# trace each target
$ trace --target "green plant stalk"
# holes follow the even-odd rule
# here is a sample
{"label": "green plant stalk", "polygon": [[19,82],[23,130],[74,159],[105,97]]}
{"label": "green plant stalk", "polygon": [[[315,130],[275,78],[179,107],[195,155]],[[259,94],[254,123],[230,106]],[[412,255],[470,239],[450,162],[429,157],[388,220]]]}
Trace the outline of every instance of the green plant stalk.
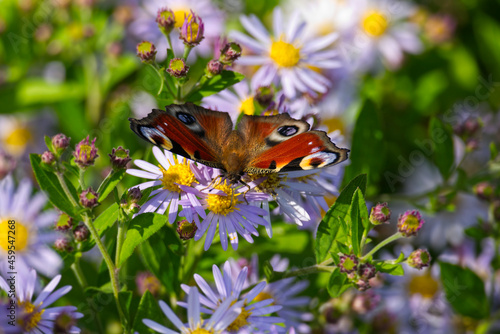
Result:
{"label": "green plant stalk", "polygon": [[85,181],[84,177],[85,171],[84,169],[79,169],[79,183],[81,187],[82,191],[85,190],[86,186],[85,188]]}
{"label": "green plant stalk", "polygon": [[190,52],[193,47],[186,45],[185,46],[183,56],[183,58],[186,62],[188,57],[190,53]]}
{"label": "green plant stalk", "polygon": [[125,239],[126,230],[126,222],[124,221],[119,220],[118,223],[117,242],[115,258],[115,263],[117,266],[120,262],[120,256],[123,244]]}
{"label": "green plant stalk", "polygon": [[324,272],[328,272],[329,273],[333,272],[336,267],[337,266],[329,266],[321,265],[317,264],[312,266],[293,270],[285,274],[283,278],[293,277],[306,275]]}
{"label": "green plant stalk", "polygon": [[[75,256],[75,261],[71,266],[71,268],[77,279],[79,283],[82,288],[86,288],[88,284],[82,271],[80,265],[81,252],[78,250]],[[80,245],[79,243],[78,248],[80,248],[81,244]]]}
{"label": "green plant stalk", "polygon": [[371,256],[380,249],[386,245],[404,236],[399,232],[398,232],[387,238],[374,247],[371,251],[362,257],[361,256],[361,260],[363,260]]}
{"label": "green plant stalk", "polygon": [[63,174],[59,172],[57,172],[55,173],[60,183],[63,190],[73,206],[79,208],[80,206],[75,200],[71,194],[64,179]]}
{"label": "green plant stalk", "polygon": [[372,229],[365,229],[363,233],[360,245],[360,248],[361,254],[363,250],[366,242],[367,236],[369,232]]}

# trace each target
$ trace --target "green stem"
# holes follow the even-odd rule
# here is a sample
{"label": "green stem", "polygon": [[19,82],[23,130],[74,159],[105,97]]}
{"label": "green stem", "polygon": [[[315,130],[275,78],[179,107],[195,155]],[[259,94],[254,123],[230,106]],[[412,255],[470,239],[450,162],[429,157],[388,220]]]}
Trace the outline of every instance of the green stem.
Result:
{"label": "green stem", "polygon": [[56,172],[58,173],[55,173],[67,197],[70,201],[73,206],[78,208],[80,207],[79,205],[74,198],[69,190],[65,181],[62,173]]}
{"label": "green stem", "polygon": [[115,258],[115,264],[118,266],[120,262],[120,256],[123,244],[125,239],[126,229],[126,223],[122,221],[118,221],[118,227],[117,242]]}
{"label": "green stem", "polygon": [[75,261],[71,266],[71,268],[77,279],[79,283],[82,288],[86,288],[87,287],[87,283],[80,266],[80,261],[81,253],[78,253],[76,257],[75,256]]}
{"label": "green stem", "polygon": [[366,241],[368,233],[370,229],[365,229],[363,233],[360,245],[360,247],[361,253],[363,251]]}
{"label": "green stem", "polygon": [[314,265],[309,267],[292,270],[284,275],[284,278],[300,276],[306,275],[323,272],[327,272],[331,273],[335,270],[336,266],[329,266],[321,265],[317,264],[319,265]]}
{"label": "green stem", "polygon": [[361,258],[363,260],[371,256],[380,249],[386,245],[404,236],[399,232],[398,232],[393,235],[387,238],[374,247],[372,250]]}
{"label": "green stem", "polygon": [[[172,44],[171,39],[169,34],[167,35],[166,36],[167,40],[169,45],[169,47],[172,51],[172,53],[174,56],[175,58],[174,50],[172,46]],[[168,64],[167,65],[168,67]]]}
{"label": "green stem", "polygon": [[328,259],[318,264],[318,265],[323,266],[327,266],[335,262],[333,260],[332,258],[328,258]]}
{"label": "green stem", "polygon": [[[159,77],[160,79],[160,87],[158,93],[157,91],[157,95],[160,95],[163,90],[164,86],[164,82],[165,80],[162,73],[160,71],[154,64],[148,63],[155,71]],[[170,88],[169,90],[171,94],[174,95],[173,92],[170,91]],[[168,89],[168,84],[167,87]]]}
{"label": "green stem", "polygon": [[79,183],[81,187],[82,191],[86,189],[85,184],[84,174],[85,172],[83,169],[79,169]]}
{"label": "green stem", "polygon": [[192,48],[191,46],[185,45],[183,56],[184,60],[187,61],[187,57],[188,57]]}
{"label": "green stem", "polygon": [[101,240],[97,231],[95,227],[86,212],[84,215],[84,223],[89,229],[102,255],[110,275],[111,285],[119,314],[123,327],[127,332],[127,320],[119,302],[119,286],[117,276],[117,271],[110,256]]}

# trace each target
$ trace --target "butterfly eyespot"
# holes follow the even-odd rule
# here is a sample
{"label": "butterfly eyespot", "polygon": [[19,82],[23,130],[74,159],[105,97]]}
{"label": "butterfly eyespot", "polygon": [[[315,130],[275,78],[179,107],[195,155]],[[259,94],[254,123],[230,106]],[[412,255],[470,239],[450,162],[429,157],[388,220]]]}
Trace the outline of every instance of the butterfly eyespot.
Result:
{"label": "butterfly eyespot", "polygon": [[283,136],[285,136],[287,137],[295,135],[298,131],[298,127],[294,125],[292,126],[283,126],[277,129],[278,133],[279,133]]}
{"label": "butterfly eyespot", "polygon": [[191,115],[186,113],[180,112],[176,115],[181,122],[187,125],[190,125],[196,122],[196,119]]}

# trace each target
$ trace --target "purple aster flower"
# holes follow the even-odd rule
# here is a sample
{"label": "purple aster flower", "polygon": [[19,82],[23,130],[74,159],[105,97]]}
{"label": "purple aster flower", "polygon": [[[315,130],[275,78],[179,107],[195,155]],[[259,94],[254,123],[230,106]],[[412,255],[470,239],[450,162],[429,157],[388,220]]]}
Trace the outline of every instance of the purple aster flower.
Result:
{"label": "purple aster flower", "polygon": [[243,46],[248,48],[256,55],[248,56],[243,56],[237,61],[241,65],[262,65],[255,74],[252,81],[252,85],[255,89],[259,86],[268,86],[272,83],[280,83],[287,97],[292,98],[299,92],[314,95],[318,92],[325,93],[330,84],[329,80],[311,69],[311,67],[322,69],[328,69],[340,66],[340,62],[336,60],[337,52],[331,49],[325,51],[338,37],[338,33],[332,33],[322,37],[303,39],[305,24],[300,18],[300,14],[296,12],[287,20],[288,24],[284,25],[281,9],[277,7],[273,13],[273,29],[272,36],[254,15],[247,17],[243,16],[240,18],[243,26],[252,37],[236,31],[231,33],[232,37]]}
{"label": "purple aster flower", "polygon": [[180,188],[180,186],[190,186],[198,181],[193,171],[193,162],[182,157],[174,157],[172,153],[166,150],[163,153],[158,147],[153,147],[153,154],[159,163],[159,167],[142,160],[135,160],[134,164],[143,169],[128,169],[126,172],[131,175],[152,180],[132,187],[142,190],[152,187],[160,187],[152,191],[148,200],[141,207],[139,214],[147,212],[156,212],[162,214],[168,210],[169,223],[173,223],[176,219],[178,214],[180,201],[182,200],[200,216],[205,219],[206,215],[199,201],[195,195]]}
{"label": "purple aster flower", "polygon": [[[231,298],[241,302],[241,312],[237,318],[225,329],[230,332],[238,332],[245,329],[251,329],[252,332],[260,330],[269,330],[273,324],[281,323],[284,319],[268,315],[280,310],[282,306],[274,305],[273,299],[256,299],[266,286],[267,282],[260,282],[245,295],[241,295],[242,290],[248,275],[248,270],[245,266],[237,273],[232,273],[230,264],[227,260],[223,267],[222,271],[215,265],[213,265],[213,272],[216,288],[214,291],[207,282],[198,274],[193,275],[195,280],[202,293],[200,300],[202,307],[200,308],[201,312],[211,314],[215,312],[220,304]],[[193,288],[186,285],[182,285],[182,289],[191,297],[192,290]],[[178,304],[184,307],[189,307],[184,303],[179,302]],[[232,280],[235,274],[237,276],[236,280]]]}

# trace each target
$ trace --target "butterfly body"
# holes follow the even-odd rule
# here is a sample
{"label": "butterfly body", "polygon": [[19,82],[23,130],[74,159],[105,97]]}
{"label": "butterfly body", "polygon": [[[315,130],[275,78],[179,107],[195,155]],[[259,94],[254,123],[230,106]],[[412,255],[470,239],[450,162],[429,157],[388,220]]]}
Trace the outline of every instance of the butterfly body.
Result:
{"label": "butterfly body", "polygon": [[225,177],[232,183],[238,182],[244,173],[257,173],[261,174],[321,168],[339,163],[347,159],[348,149],[339,148],[331,142],[324,131],[309,131],[309,124],[292,118],[286,114],[271,116],[253,116],[243,115],[235,130],[228,113],[209,110],[192,104],[184,105],[168,105],[165,111],[155,110],[143,119],[130,119],[132,130],[142,138],[160,147],[203,164],[223,170]]}

